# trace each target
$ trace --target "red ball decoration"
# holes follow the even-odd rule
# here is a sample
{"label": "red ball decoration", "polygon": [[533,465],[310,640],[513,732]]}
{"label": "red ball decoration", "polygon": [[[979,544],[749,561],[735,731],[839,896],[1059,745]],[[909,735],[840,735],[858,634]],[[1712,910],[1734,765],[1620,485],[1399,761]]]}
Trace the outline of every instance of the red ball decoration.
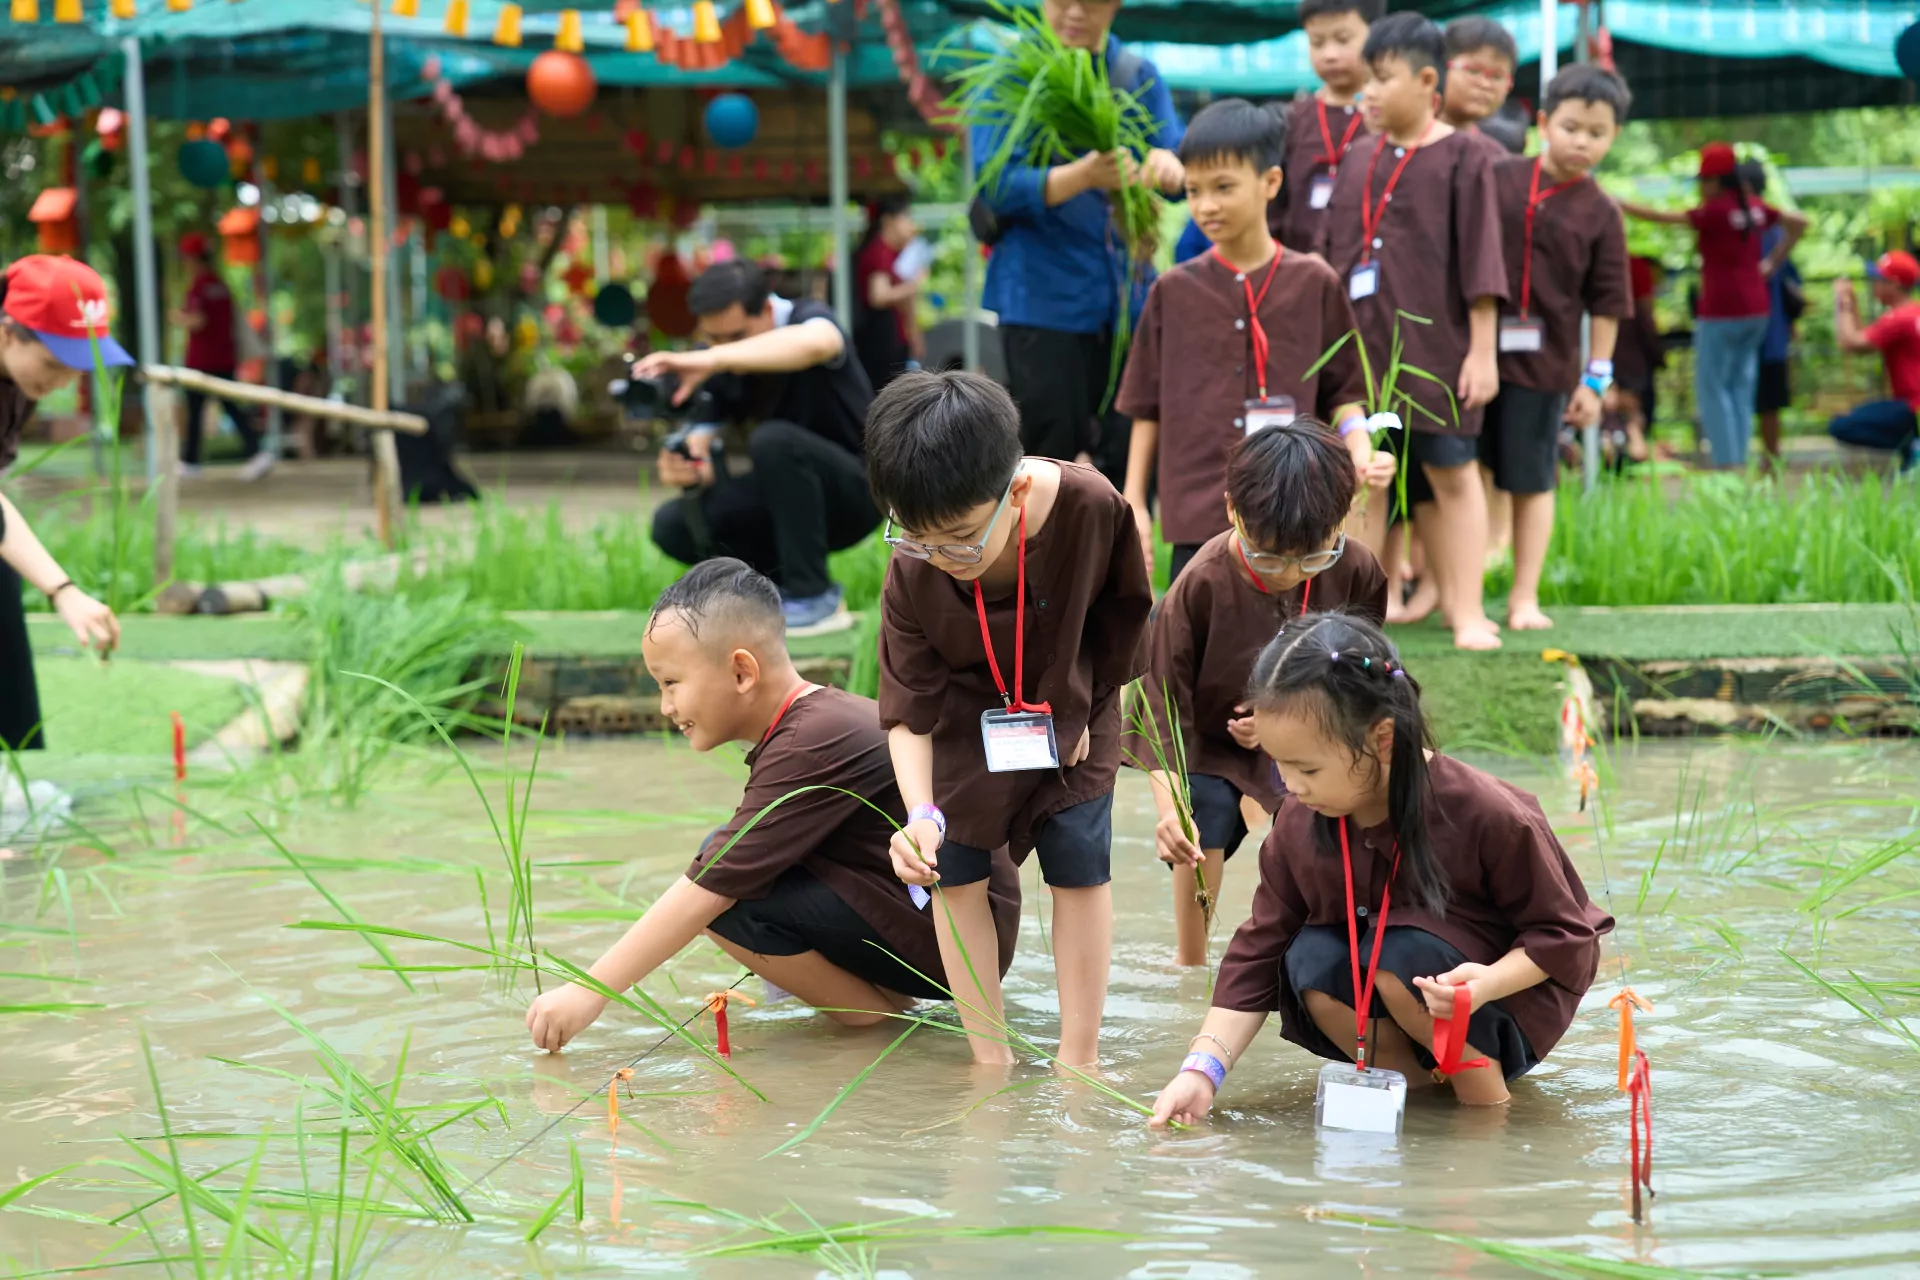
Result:
{"label": "red ball decoration", "polygon": [[549,49],[537,56],[528,71],[526,84],[529,99],[544,113],[559,118],[578,116],[593,102],[597,88],[594,75],[587,61],[578,55]]}

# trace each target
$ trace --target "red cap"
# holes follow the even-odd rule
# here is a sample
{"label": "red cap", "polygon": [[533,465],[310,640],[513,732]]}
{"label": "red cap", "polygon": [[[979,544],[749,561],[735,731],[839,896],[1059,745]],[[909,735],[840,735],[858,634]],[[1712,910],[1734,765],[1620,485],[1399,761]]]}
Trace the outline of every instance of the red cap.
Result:
{"label": "red cap", "polygon": [[196,232],[190,232],[182,237],[179,243],[179,251],[184,256],[204,258],[208,257],[208,243],[206,238],[203,234]]}
{"label": "red cap", "polygon": [[1725,177],[1733,175],[1737,168],[1737,157],[1732,145],[1722,142],[1713,142],[1701,148],[1698,177]]}
{"label": "red cap", "polygon": [[1873,264],[1869,271],[1872,276],[1890,281],[1909,291],[1920,285],[1920,261],[1908,252],[1895,250],[1881,255]]}
{"label": "red cap", "polygon": [[4,314],[32,332],[64,365],[83,371],[94,368],[89,336],[97,340],[101,358],[106,365],[130,366],[136,362],[110,336],[111,308],[101,276],[88,265],[67,257],[32,255],[15,261],[5,270]]}

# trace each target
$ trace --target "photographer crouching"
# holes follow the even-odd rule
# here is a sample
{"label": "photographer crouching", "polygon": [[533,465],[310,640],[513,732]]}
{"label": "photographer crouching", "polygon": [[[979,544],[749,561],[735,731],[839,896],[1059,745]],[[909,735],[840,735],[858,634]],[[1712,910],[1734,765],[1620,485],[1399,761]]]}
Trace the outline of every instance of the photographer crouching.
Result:
{"label": "photographer crouching", "polygon": [[[868,487],[862,449],[865,414],[874,395],[868,378],[828,305],[810,300],[790,301],[772,294],[763,268],[737,259],[712,266],[693,282],[687,296],[702,349],[652,353],[634,364],[627,402],[681,420],[657,457],[661,480],[684,491],[656,509],[652,539],[666,554],[687,565],[718,556],[736,556],[770,577],[779,587],[788,631],[831,630],[851,623],[839,586],[828,579],[827,554],[857,544],[880,523]],[[748,467],[739,464],[737,443],[743,436]]]}

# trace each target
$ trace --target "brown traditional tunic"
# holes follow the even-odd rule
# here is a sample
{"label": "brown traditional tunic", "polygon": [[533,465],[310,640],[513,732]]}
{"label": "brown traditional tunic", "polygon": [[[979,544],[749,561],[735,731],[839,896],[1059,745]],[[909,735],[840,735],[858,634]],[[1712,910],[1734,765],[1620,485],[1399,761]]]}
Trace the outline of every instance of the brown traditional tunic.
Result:
{"label": "brown traditional tunic", "polygon": [[[1583,312],[1624,319],[1634,314],[1622,214],[1598,185],[1588,177],[1554,192],[1535,206],[1531,270],[1527,272],[1526,219],[1537,159],[1511,156],[1496,166],[1494,174],[1508,278],[1508,301],[1500,308],[1503,317],[1520,315],[1524,277],[1528,316],[1543,321],[1545,328],[1540,352],[1505,352],[1499,356],[1500,381],[1549,393],[1570,393],[1581,379],[1581,317]],[[1542,171],[1538,182],[1541,192],[1550,191],[1557,184]]]}
{"label": "brown traditional tunic", "polygon": [[1138,325],[1116,405],[1121,414],[1159,422],[1158,489],[1163,537],[1173,544],[1198,544],[1228,528],[1224,498],[1227,457],[1232,446],[1245,436],[1243,406],[1261,395],[1252,356],[1246,287],[1251,282],[1256,298],[1266,286],[1259,317],[1269,344],[1266,383],[1268,397],[1290,396],[1300,414],[1312,414],[1331,424],[1338,406],[1364,402],[1365,388],[1359,356],[1351,340],[1310,378],[1304,372],[1356,324],[1342,282],[1323,261],[1282,249],[1269,286],[1266,265],[1244,274],[1234,271],[1210,252],[1173,268],[1154,283]]}
{"label": "brown traditional tunic", "polygon": [[[1413,431],[1479,435],[1482,411],[1456,408],[1452,399],[1470,343],[1469,311],[1479,298],[1506,299],[1507,286],[1489,149],[1465,133],[1456,132],[1420,148],[1410,158],[1381,214],[1369,260],[1380,265],[1377,292],[1353,304],[1376,380],[1386,376],[1397,322],[1403,346],[1402,363],[1424,370],[1445,385],[1404,372],[1397,383],[1425,412],[1391,406]],[[1328,220],[1329,263],[1348,281],[1364,250],[1363,206],[1377,210],[1403,151],[1379,135],[1356,145],[1339,172]],[[1430,324],[1397,319],[1399,312],[1426,319]],[[1369,186],[1368,176],[1376,142],[1381,143]]]}
{"label": "brown traditional tunic", "polygon": [[[1285,622],[1307,608],[1317,611],[1343,610],[1383,625],[1389,584],[1372,553],[1350,538],[1340,561],[1287,593],[1266,593],[1240,557],[1236,535],[1230,530],[1211,539],[1198,552],[1155,609],[1149,633],[1149,663],[1143,686],[1151,712],[1162,729],[1169,723],[1162,692],[1164,687],[1175,703],[1191,773],[1221,777],[1272,814],[1285,793],[1273,763],[1264,752],[1240,747],[1226,728],[1245,698],[1254,660]],[[1130,762],[1154,768],[1153,752],[1142,734],[1128,733],[1124,746]]]}
{"label": "brown traditional tunic", "polygon": [[[1518,946],[1547,974],[1547,981],[1497,1002],[1514,1017],[1537,1056],[1543,1059],[1564,1034],[1597,971],[1601,937],[1615,922],[1592,901],[1534,797],[1446,755],[1430,760],[1429,828],[1434,849],[1452,884],[1452,899],[1443,916],[1431,915],[1395,893],[1386,926],[1410,925],[1437,935],[1473,962],[1490,965]],[[1297,994],[1284,981],[1283,956],[1302,927],[1317,925],[1347,928],[1342,859],[1317,850],[1313,812],[1297,801],[1284,805],[1260,854],[1260,877],[1250,918],[1238,929],[1221,963],[1213,999],[1216,1007],[1248,1012],[1281,1011],[1283,1037],[1302,1044],[1301,1029],[1312,1025]],[[1351,831],[1355,900],[1375,912],[1392,862],[1393,834],[1385,826]]]}
{"label": "brown traditional tunic", "polygon": [[[1152,605],[1151,589],[1130,507],[1094,468],[1061,461],[1060,488],[1047,518],[1026,540],[1025,700],[1051,704],[1059,750],[1063,759],[1091,726],[1090,755],[1078,765],[1056,771],[987,772],[981,733],[981,713],[1003,706],[988,666],[971,584],[956,581],[929,562],[894,556],[884,582],[879,650],[881,723],[933,737],[935,801],[946,814],[950,840],[988,850],[1009,843],[1016,861],[1024,861],[1045,818],[1112,791],[1120,757],[1120,690],[1140,674],[1144,660],[1142,637]],[[1011,591],[985,603],[997,658],[1010,687],[1014,677],[1015,600]]]}
{"label": "brown traditional tunic", "polygon": [[[729,823],[706,841],[686,872],[687,878],[723,896],[739,900],[764,900],[782,873],[802,866],[871,925],[899,959],[940,984],[946,983],[935,932],[935,902],[916,909],[907,887],[893,873],[887,848],[895,827],[857,797],[864,797],[898,823],[906,820],[875,702],[834,688],[820,688],[792,703],[765,740],[748,752],[749,778],[740,804]],[[994,855],[988,890],[998,938],[1000,973],[1012,963],[1019,925],[1020,891],[1017,871],[1004,851]],[[716,860],[710,858],[743,829],[746,833]],[[806,786],[820,789],[781,799]]]}
{"label": "brown traditional tunic", "polygon": [[[1283,186],[1278,198],[1269,205],[1269,230],[1289,248],[1302,253],[1326,253],[1327,208],[1312,209],[1311,195],[1314,179],[1336,170],[1343,154],[1348,157],[1371,143],[1364,123],[1354,124],[1359,114],[1357,106],[1325,106],[1327,130],[1322,134],[1319,100],[1311,94],[1297,97],[1286,110],[1287,133],[1283,159]],[[1349,150],[1342,152],[1342,140],[1348,141]]]}

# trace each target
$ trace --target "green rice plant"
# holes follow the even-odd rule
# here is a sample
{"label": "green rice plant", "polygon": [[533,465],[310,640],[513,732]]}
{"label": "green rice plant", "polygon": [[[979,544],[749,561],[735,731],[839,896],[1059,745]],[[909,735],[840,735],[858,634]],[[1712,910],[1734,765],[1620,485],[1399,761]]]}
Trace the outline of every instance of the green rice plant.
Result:
{"label": "green rice plant", "polygon": [[[1883,1032],[1897,1039],[1920,1054],[1920,1035],[1907,1025],[1905,1019],[1885,1016],[1882,992],[1897,994],[1910,984],[1877,984],[1869,982],[1851,969],[1847,971],[1854,985],[1850,988],[1836,984],[1799,959],[1781,949],[1775,950],[1801,976],[1830,995],[1844,1002]],[[1868,1003],[1868,998],[1882,1007],[1877,1010]]]}
{"label": "green rice plant", "polygon": [[[1377,381],[1364,338],[1357,329],[1346,331],[1303,373],[1303,378],[1312,378],[1344,347],[1351,343],[1360,362],[1365,388],[1365,407],[1369,416],[1391,412],[1400,418],[1403,438],[1418,414],[1444,429],[1458,428],[1459,410],[1453,387],[1433,373],[1403,361],[1404,343],[1400,325],[1403,321],[1429,326],[1433,321],[1396,309],[1388,362]],[[1408,453],[1404,439],[1397,448],[1390,439],[1391,429],[1377,429],[1372,432],[1372,445],[1376,450],[1386,448],[1398,454],[1403,462],[1396,472],[1395,513],[1404,516],[1407,510]],[[1449,416],[1444,420],[1421,404],[1402,384],[1402,377],[1424,380],[1440,386],[1448,398]]]}
{"label": "green rice plant", "polygon": [[916,1029],[917,1025],[909,1025],[876,1059],[865,1067],[844,1086],[830,1103],[811,1121],[786,1142],[764,1154],[762,1159],[777,1155],[801,1144],[820,1128],[834,1111],[855,1091],[880,1064],[906,1041]]}
{"label": "green rice plant", "polygon": [[573,1207],[576,1226],[584,1220],[585,1212],[584,1202],[585,1192],[584,1172],[577,1144],[570,1135],[568,1140],[570,1163],[570,1178],[568,1183],[527,1230],[522,1239],[530,1242],[535,1240],[559,1215],[570,1201]]}
{"label": "green rice plant", "polygon": [[[1167,683],[1162,681],[1160,706],[1167,722],[1164,730],[1143,681],[1137,681],[1125,691],[1124,701],[1127,730],[1146,741],[1152,760],[1145,763],[1126,751],[1127,762],[1155,777],[1156,785],[1164,784],[1172,797],[1183,833],[1196,850],[1201,847],[1194,818],[1184,734],[1178,708]],[[1215,904],[1200,863],[1193,864],[1194,900],[1200,908],[1207,931],[1212,931]]]}
{"label": "green rice plant", "polygon": [[[277,837],[255,818],[254,826],[274,847],[346,921],[358,923],[359,917],[320,883],[311,872]],[[396,960],[381,940],[371,935],[360,935],[393,972],[410,994],[416,990],[407,975],[398,968]]]}
{"label": "green rice plant", "polygon": [[790,1200],[788,1205],[810,1224],[804,1230],[792,1230],[776,1216],[757,1217],[700,1201],[663,1199],[659,1203],[705,1215],[736,1228],[733,1237],[717,1244],[690,1250],[683,1256],[691,1258],[732,1258],[819,1255],[826,1249],[889,1244],[936,1244],[968,1240],[1058,1238],[1073,1240],[1124,1242],[1138,1238],[1132,1234],[1101,1229],[1048,1225],[977,1227],[931,1225],[926,1214],[906,1215],[870,1223],[840,1223],[825,1227]]}
{"label": "green rice plant", "polygon": [[1416,1226],[1395,1220],[1380,1219],[1334,1210],[1314,1208],[1305,1211],[1309,1220],[1334,1223],[1419,1236],[1476,1252],[1527,1271],[1564,1280],[1586,1280],[1597,1277],[1609,1280],[1689,1280],[1710,1277],[1716,1280],[1753,1280],[1770,1273],[1691,1270],[1576,1253],[1571,1251],[1516,1243]]}
{"label": "green rice plant", "polygon": [[[957,87],[947,104],[962,124],[998,130],[997,146],[978,163],[977,192],[992,191],[1012,168],[1069,163],[1090,152],[1123,152],[1137,162],[1152,149],[1157,123],[1140,101],[1145,88],[1123,93],[1111,84],[1105,59],[1063,43],[1037,10],[988,0],[996,15],[1012,29],[989,50],[951,50],[964,65],[951,77]],[[1133,294],[1140,266],[1153,258],[1164,200],[1146,180],[1134,175],[1122,184],[1113,201],[1113,220],[1126,250],[1127,267],[1119,290],[1109,383],[1102,411],[1111,400],[1131,337]]]}

